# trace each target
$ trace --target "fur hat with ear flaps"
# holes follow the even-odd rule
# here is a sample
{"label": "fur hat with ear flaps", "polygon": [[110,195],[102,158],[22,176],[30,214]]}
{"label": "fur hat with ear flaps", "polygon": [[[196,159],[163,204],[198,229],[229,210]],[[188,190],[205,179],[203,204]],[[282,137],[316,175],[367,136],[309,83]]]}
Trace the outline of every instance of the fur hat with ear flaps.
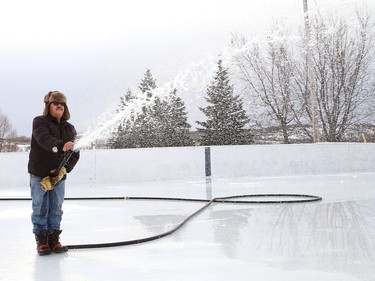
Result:
{"label": "fur hat with ear flaps", "polygon": [[62,93],[58,91],[50,91],[44,98],[45,107],[43,113],[44,116],[47,116],[49,112],[49,108],[51,103],[53,102],[57,102],[64,103],[64,112],[62,117],[66,120],[68,120],[70,119],[70,115],[69,110],[67,105],[67,101],[66,96]]}

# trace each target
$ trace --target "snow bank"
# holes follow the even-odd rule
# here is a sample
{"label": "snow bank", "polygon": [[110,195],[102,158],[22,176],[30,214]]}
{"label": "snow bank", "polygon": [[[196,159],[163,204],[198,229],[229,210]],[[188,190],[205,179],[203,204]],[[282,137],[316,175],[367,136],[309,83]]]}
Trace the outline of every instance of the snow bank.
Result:
{"label": "snow bank", "polygon": [[[317,144],[267,145],[232,146],[211,147],[211,168],[213,177],[274,176],[312,174],[347,173],[358,172],[374,172],[375,158],[375,144],[369,143],[321,143]],[[111,150],[81,150],[81,158],[74,171],[68,176],[71,184],[117,184],[129,181],[160,180],[167,179],[200,178],[205,177],[205,147],[184,147],[180,148],[125,149]],[[14,153],[0,153],[0,187],[27,186],[29,179],[27,172],[28,153],[22,152]]]}

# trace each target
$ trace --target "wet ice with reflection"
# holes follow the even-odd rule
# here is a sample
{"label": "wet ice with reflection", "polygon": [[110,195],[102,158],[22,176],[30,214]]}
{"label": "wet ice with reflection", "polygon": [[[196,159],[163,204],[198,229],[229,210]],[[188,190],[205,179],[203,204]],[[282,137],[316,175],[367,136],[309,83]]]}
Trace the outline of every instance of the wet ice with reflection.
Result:
{"label": "wet ice with reflection", "polygon": [[[73,250],[64,255],[54,255],[44,260],[36,255],[30,228],[29,202],[1,202],[0,207],[0,242],[13,247],[3,247],[3,254],[8,259],[1,259],[0,264],[3,280],[50,280],[51,273],[57,275],[55,280],[203,280],[226,280],[230,278],[238,280],[249,280],[249,276],[259,276],[259,280],[338,280],[343,281],[366,280],[375,280],[374,244],[375,238],[375,195],[372,184],[375,179],[375,173],[359,174],[303,176],[264,178],[214,178],[210,181],[202,180],[184,180],[137,182],[108,186],[69,186],[66,197],[91,196],[138,196],[160,196],[169,197],[208,198],[245,194],[274,193],[301,193],[321,196],[323,200],[319,202],[291,204],[260,204],[252,205],[215,203],[173,235],[153,242],[133,246],[103,249]],[[67,244],[107,242],[131,239],[157,234],[174,226],[203,205],[199,203],[134,201],[123,200],[114,202],[100,201],[65,201],[62,241]],[[3,190],[8,195],[15,194],[24,196],[24,190]]]}

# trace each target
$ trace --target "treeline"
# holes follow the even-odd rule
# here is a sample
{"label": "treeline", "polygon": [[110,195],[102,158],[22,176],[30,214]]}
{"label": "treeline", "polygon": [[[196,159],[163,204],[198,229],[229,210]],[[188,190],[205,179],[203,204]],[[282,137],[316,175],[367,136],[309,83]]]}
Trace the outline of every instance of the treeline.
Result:
{"label": "treeline", "polygon": [[[305,37],[302,34],[298,40],[290,35],[287,28],[276,24],[265,41],[251,42],[239,35],[233,35],[231,42],[233,53],[230,70],[219,59],[212,81],[206,90],[206,101],[208,105],[201,109],[207,120],[197,120],[194,129],[187,122],[187,113],[184,103],[178,96],[178,89],[173,89],[168,99],[155,98],[156,81],[148,69],[139,87],[142,94],[153,100],[150,105],[142,108],[142,112],[124,121],[114,133],[108,144],[113,148],[200,145],[222,145],[260,143],[264,140],[268,143],[272,142],[272,132],[275,142],[289,143],[313,141],[312,125],[311,86],[313,82],[316,90],[317,110],[320,141],[330,142],[371,140],[374,134],[373,130],[375,102],[374,95],[374,21],[370,13],[358,14],[356,23],[332,17],[325,21],[322,17],[312,19],[311,26],[314,81],[310,81],[307,72]],[[121,99],[120,108],[136,97],[129,91]],[[244,110],[244,100],[248,108]],[[230,78],[236,83],[231,83]]]}

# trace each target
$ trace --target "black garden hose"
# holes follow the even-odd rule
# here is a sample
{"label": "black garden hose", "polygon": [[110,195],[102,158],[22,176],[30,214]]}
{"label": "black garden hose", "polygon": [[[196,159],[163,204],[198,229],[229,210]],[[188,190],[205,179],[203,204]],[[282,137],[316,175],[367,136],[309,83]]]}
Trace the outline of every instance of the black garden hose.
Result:
{"label": "black garden hose", "polygon": [[74,150],[69,150],[69,151],[65,153],[63,160],[59,163],[59,165],[56,169],[52,175],[52,177],[56,177],[59,173],[60,171],[65,165],[69,160],[72,155],[77,151]]}
{"label": "black garden hose", "polygon": [[[220,203],[245,204],[276,204],[305,203],[323,200],[321,197],[312,195],[296,194],[252,194],[250,195],[240,195],[214,198],[210,200],[206,199],[177,198],[161,197],[83,197],[67,198],[64,200],[162,200],[177,201],[200,202],[205,202],[205,205],[190,215],[179,224],[170,230],[166,232],[152,236],[131,240],[112,242],[88,244],[67,245],[68,249],[79,249],[100,248],[124,246],[143,243],[159,239],[172,234],[178,230],[191,219],[211,205],[213,202]],[[293,200],[256,200],[257,196],[258,198],[277,197],[296,197],[299,199]],[[31,200],[31,198],[0,198],[0,201],[20,200]],[[241,200],[235,200],[233,199],[253,198],[249,201]]]}

